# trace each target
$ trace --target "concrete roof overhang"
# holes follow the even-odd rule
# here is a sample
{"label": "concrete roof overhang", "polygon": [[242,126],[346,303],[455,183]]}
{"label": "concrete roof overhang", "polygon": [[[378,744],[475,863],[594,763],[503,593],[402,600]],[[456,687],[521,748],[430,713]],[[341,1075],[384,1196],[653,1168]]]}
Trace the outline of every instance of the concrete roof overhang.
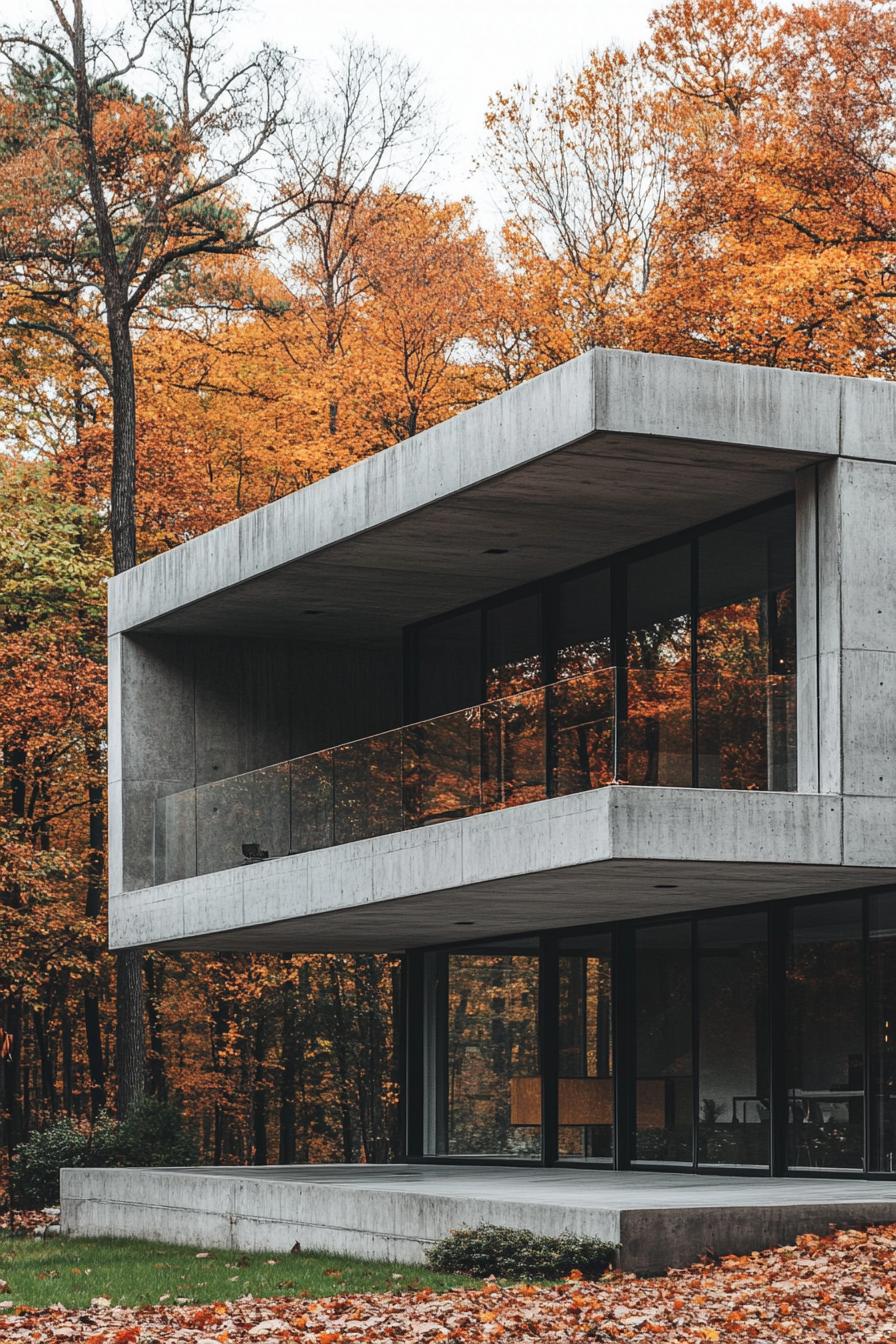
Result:
{"label": "concrete roof overhang", "polygon": [[896,882],[891,838],[896,809],[894,800],[803,794],[613,786],[260,863],[118,895],[110,904],[110,947],[153,944],[159,947],[250,951],[388,951],[523,932],[880,886]]}
{"label": "concrete roof overhang", "polygon": [[896,391],[892,384],[619,351],[595,350],[413,438],[144,563],[109,583],[109,632],[140,631],[285,635],[316,641],[377,642],[393,638],[402,625],[705,521],[792,489],[795,471],[812,462],[844,452],[872,457],[878,437],[891,457]]}

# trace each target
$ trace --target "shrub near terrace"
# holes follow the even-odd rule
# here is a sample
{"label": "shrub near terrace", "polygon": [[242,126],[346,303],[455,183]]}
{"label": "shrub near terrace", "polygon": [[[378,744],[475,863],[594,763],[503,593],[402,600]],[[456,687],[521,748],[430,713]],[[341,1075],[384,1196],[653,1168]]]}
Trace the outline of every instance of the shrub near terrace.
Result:
{"label": "shrub near terrace", "polygon": [[122,1123],[104,1113],[93,1127],[81,1126],[66,1118],[42,1131],[35,1132],[18,1150],[13,1160],[13,1195],[20,1207],[38,1208],[59,1202],[59,1171],[64,1167],[157,1166],[188,1166],[198,1161],[195,1145],[184,1129],[180,1115],[174,1106],[146,1098]]}
{"label": "shrub near terrace", "polygon": [[574,1271],[589,1279],[597,1278],[612,1266],[616,1249],[613,1244],[569,1234],[558,1236],[541,1236],[525,1230],[493,1225],[456,1229],[434,1244],[426,1254],[429,1268],[439,1271],[516,1280],[548,1280],[564,1278]]}

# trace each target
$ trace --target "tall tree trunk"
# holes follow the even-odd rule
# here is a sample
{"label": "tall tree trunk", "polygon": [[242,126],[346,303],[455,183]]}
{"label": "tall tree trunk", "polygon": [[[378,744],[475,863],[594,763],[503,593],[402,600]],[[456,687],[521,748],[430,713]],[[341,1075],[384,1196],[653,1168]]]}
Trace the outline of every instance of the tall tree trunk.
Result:
{"label": "tall tree trunk", "polygon": [[110,340],[110,350],[113,380],[113,448],[110,524],[115,574],[120,574],[137,564],[136,541],[136,397],[133,352],[128,314],[123,303],[110,306],[107,322]]}
{"label": "tall tree trunk", "polygon": [[[110,524],[115,574],[119,574],[136,565],[136,403],[133,354],[128,312],[122,302],[109,304],[107,318],[113,376],[113,450]],[[143,955],[140,949],[125,949],[116,955],[116,991],[118,1110],[124,1116],[145,1094],[144,1002],[142,968]]]}
{"label": "tall tree trunk", "polygon": [[55,1079],[55,1072],[47,1030],[48,1023],[46,1010],[34,1010],[32,1015],[34,1035],[37,1046],[41,1085],[40,1114],[45,1117],[48,1109],[51,1117],[55,1118],[58,1106]]}
{"label": "tall tree trunk", "polygon": [[[104,838],[103,789],[99,779],[102,763],[100,753],[96,745],[91,743],[86,751],[91,778],[88,787],[88,857],[85,912],[88,919],[97,920],[100,916],[103,872],[103,848]],[[89,1074],[91,1083],[90,1100],[91,1116],[94,1120],[106,1105],[105,1065],[103,1047],[99,997],[90,990],[84,994],[84,1021]],[[90,948],[91,961],[96,961],[95,948]]]}
{"label": "tall tree trunk", "polygon": [[264,1069],[266,1050],[266,1024],[264,1016],[260,1011],[253,1037],[253,1062],[252,1115],[252,1160],[254,1165],[262,1166],[267,1165],[268,1156],[267,1133],[267,1092],[265,1084]]}
{"label": "tall tree trunk", "polygon": [[8,1158],[11,1157],[20,1137],[19,1081],[22,1051],[22,1017],[20,997],[14,994],[7,997],[2,1025],[12,1043],[3,1062],[3,1091],[4,1141]]}
{"label": "tall tree trunk", "polygon": [[147,989],[146,1004],[150,1043],[149,1066],[148,1070],[151,1092],[159,1101],[167,1100],[167,1088],[165,1072],[164,1047],[161,1031],[161,1023],[158,1008],[158,1001],[161,990],[161,975],[157,975],[156,961],[150,954],[145,958],[144,967]]}
{"label": "tall tree trunk", "polygon": [[116,1043],[118,1095],[117,1106],[119,1117],[124,1117],[145,1096],[145,1067],[144,1014],[142,976],[143,951],[138,948],[117,953],[116,1019],[117,1035]]}
{"label": "tall tree trunk", "polygon": [[284,1165],[294,1164],[296,1160],[296,1092],[298,1045],[296,1026],[295,988],[290,982],[284,986],[284,999],[282,1019],[282,1061],[280,1085],[279,1128],[279,1164]]}
{"label": "tall tree trunk", "polygon": [[338,1069],[338,1089],[343,1155],[343,1162],[350,1163],[356,1161],[354,1130],[352,1112],[349,1100],[349,1067],[345,1015],[340,970],[344,962],[339,963],[333,958],[330,963],[330,980],[334,1020],[333,1043]]}
{"label": "tall tree trunk", "polygon": [[406,962],[402,960],[392,960],[389,967],[391,998],[391,1076],[395,1095],[399,1104],[392,1104],[388,1127],[389,1143],[388,1159],[393,1161],[402,1159],[405,1155],[405,1139],[403,1131],[403,1122],[407,1100],[404,1096],[404,1075],[403,1068],[406,1045],[407,1024],[404,1019],[404,980],[406,973]]}

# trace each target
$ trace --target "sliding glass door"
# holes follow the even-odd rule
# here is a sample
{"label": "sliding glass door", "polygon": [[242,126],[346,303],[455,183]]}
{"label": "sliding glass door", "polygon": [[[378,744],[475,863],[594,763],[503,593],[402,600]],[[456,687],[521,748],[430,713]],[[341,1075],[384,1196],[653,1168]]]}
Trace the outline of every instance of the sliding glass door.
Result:
{"label": "sliding glass door", "polygon": [[862,1170],[864,1163],[865,1002],[862,899],[857,897],[794,907],[791,913],[786,992],[787,1060],[787,1164],[792,1169]]}
{"label": "sliding glass door", "polygon": [[696,923],[698,1058],[698,1136],[697,1159],[699,1166],[768,1168],[770,1147],[770,1058],[768,960],[768,920],[764,911],[703,919]]}
{"label": "sliding glass door", "polygon": [[656,1163],[691,1163],[693,1159],[693,1084],[694,1080],[693,1021],[692,928],[690,920],[641,927],[635,931],[634,996],[634,1133],[632,1139],[632,1160]]}

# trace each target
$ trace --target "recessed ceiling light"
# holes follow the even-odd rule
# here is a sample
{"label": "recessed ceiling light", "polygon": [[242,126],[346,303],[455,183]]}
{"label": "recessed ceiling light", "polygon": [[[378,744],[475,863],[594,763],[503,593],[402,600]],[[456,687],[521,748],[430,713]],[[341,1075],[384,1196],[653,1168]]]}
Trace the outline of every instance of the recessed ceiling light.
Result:
{"label": "recessed ceiling light", "polygon": [[502,555],[508,553],[508,548],[492,547],[483,551],[483,554],[492,555]]}

